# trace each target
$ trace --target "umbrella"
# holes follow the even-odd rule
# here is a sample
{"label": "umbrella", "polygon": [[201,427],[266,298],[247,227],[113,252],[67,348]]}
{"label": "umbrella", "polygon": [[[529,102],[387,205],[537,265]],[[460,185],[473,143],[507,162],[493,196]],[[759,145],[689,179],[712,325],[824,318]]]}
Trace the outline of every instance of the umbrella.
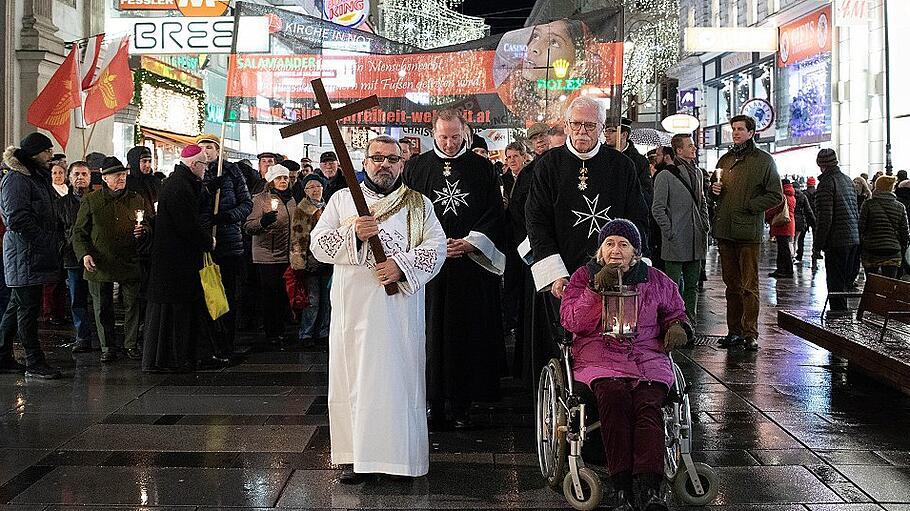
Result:
{"label": "umbrella", "polygon": [[665,146],[670,145],[672,134],[652,128],[640,128],[632,130],[629,140],[636,144],[648,146]]}

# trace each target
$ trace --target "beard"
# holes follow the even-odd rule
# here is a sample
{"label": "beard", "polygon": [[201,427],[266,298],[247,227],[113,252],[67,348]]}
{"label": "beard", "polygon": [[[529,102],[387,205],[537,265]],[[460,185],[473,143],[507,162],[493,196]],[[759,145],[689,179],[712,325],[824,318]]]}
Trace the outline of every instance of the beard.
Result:
{"label": "beard", "polygon": [[395,182],[396,178],[392,172],[377,171],[374,175],[370,176],[371,179],[375,184],[384,189],[389,189]]}

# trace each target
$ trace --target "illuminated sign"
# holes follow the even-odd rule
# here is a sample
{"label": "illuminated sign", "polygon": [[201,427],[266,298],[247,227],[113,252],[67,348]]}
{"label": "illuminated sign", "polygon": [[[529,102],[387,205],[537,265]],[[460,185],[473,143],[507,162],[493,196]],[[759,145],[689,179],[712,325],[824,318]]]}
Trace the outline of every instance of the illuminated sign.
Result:
{"label": "illuminated sign", "polygon": [[176,68],[166,63],[146,55],[141,56],[141,67],[157,75],[172,79],[179,82],[196,89],[202,89],[203,85],[203,79],[186,71]]}
{"label": "illuminated sign", "polygon": [[686,134],[694,132],[699,127],[700,123],[696,117],[686,114],[675,114],[667,117],[661,122],[662,127],[668,132],[676,134]]}
{"label": "illuminated sign", "polygon": [[[130,54],[223,54],[230,53],[233,36],[234,17],[146,17],[142,18],[112,18],[107,21],[107,28],[110,33],[127,32],[130,36]],[[245,37],[238,39],[237,52],[269,52],[269,19],[265,16],[258,17],[241,17],[239,21]]]}
{"label": "illuminated sign", "polygon": [[585,78],[558,79],[541,79],[537,80],[537,88],[540,89],[552,90],[571,91],[581,88],[585,82]]}
{"label": "illuminated sign", "polygon": [[780,27],[780,44],[777,62],[780,67],[823,53],[830,52],[832,48],[832,38],[830,22],[831,18],[831,7],[829,6]]}
{"label": "illuminated sign", "polygon": [[324,0],[323,5],[323,14],[325,19],[336,24],[347,27],[355,27],[365,21],[369,13],[369,4],[368,0]]}
{"label": "illuminated sign", "polygon": [[195,17],[215,17],[224,15],[228,8],[228,0],[176,0],[176,7],[184,16]]}
{"label": "illuminated sign", "polygon": [[755,132],[761,132],[766,130],[771,127],[775,119],[774,109],[768,101],[760,98],[754,98],[744,103],[741,110],[741,114],[746,115],[754,119],[756,126]]}
{"label": "illuminated sign", "polygon": [[172,10],[176,9],[175,0],[119,0],[117,6],[118,10]]}

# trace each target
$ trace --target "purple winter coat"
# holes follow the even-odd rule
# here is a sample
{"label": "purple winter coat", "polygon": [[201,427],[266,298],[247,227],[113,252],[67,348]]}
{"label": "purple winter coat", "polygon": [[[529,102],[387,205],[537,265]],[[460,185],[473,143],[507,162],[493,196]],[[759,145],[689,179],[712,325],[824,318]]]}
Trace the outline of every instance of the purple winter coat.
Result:
{"label": "purple winter coat", "polygon": [[563,297],[561,307],[561,320],[564,327],[574,334],[572,349],[575,380],[590,386],[593,381],[600,378],[630,378],[645,381],[661,382],[671,387],[675,379],[670,359],[663,349],[663,336],[668,325],[675,320],[687,322],[685,306],[676,284],[661,271],[648,267],[648,281],[633,286],[640,294],[640,306],[638,322],[638,336],[631,342],[620,342],[608,337],[602,337],[602,296],[588,288],[589,272],[587,266],[582,266],[573,274]]}

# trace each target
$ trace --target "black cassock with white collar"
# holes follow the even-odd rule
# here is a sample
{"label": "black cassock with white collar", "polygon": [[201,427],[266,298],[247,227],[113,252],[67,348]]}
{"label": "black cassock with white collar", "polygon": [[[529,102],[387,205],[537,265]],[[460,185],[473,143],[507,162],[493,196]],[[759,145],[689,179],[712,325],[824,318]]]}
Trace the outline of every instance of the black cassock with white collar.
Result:
{"label": "black cassock with white collar", "polygon": [[475,253],[447,259],[441,271],[426,287],[427,335],[427,398],[432,402],[447,399],[455,403],[469,403],[473,401],[493,401],[498,399],[498,383],[505,357],[500,306],[500,283],[505,264],[504,250],[496,247],[502,245],[502,197],[498,178],[490,161],[462,147],[456,157],[448,157],[436,148],[408,161],[404,173],[404,184],[430,198],[448,239],[465,239],[478,249]]}
{"label": "black cassock with white collar", "polygon": [[580,155],[567,145],[571,143],[568,139],[566,145],[546,152],[535,165],[533,179],[525,213],[529,240],[533,258],[532,272],[537,290],[547,289],[559,277],[569,278],[576,269],[587,263],[597,250],[599,230],[612,219],[624,218],[633,222],[641,231],[643,248],[647,246],[649,212],[644,199],[635,167],[630,159],[611,147],[601,144],[589,153]]}

